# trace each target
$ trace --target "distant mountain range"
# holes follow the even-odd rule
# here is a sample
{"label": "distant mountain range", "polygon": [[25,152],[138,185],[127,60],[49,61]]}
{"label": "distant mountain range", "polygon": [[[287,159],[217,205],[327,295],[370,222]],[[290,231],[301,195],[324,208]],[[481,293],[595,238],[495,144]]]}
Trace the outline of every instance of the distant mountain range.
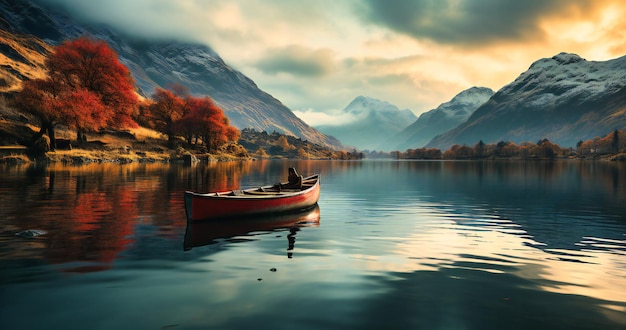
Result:
{"label": "distant mountain range", "polygon": [[316,127],[323,132],[335,136],[347,145],[363,149],[386,151],[413,149],[424,147],[446,150],[455,144],[472,146],[482,140],[485,144],[506,141],[517,143],[532,142],[547,139],[564,147],[573,147],[579,142],[606,135],[614,130],[626,128],[626,56],[606,61],[588,61],[575,54],[561,53],[549,58],[541,59],[535,62],[515,80],[495,93],[489,88],[473,87],[460,93],[451,100],[423,114],[408,126],[410,116],[402,117],[398,108],[388,103],[359,96],[344,110],[344,114],[353,114],[358,119],[346,125]]}
{"label": "distant mountain range", "polygon": [[344,145],[353,147],[363,150],[381,150],[381,142],[387,139],[389,136],[399,132],[417,119],[413,112],[407,109],[401,110],[397,107],[387,102],[363,96],[358,96],[347,106],[342,111],[343,116],[353,118],[353,120],[347,123],[339,125],[324,125],[316,126],[317,129],[324,133],[335,137],[341,141]]}
{"label": "distant mountain range", "polygon": [[424,147],[432,138],[456,127],[464,122],[473,114],[476,109],[487,101],[494,93],[490,88],[482,87],[473,87],[458,94],[451,100],[442,104],[435,109],[431,110],[420,115],[418,119],[409,126],[386,140],[379,148],[382,150],[393,150],[402,151]]}
{"label": "distant mountain range", "polygon": [[485,143],[495,143],[501,141],[511,141],[518,144],[527,141],[535,142],[545,138],[564,147],[574,147],[578,141],[606,135],[614,130],[626,127],[626,56],[606,61],[587,61],[575,54],[561,53],[551,58],[540,59],[532,64],[529,69],[512,82],[502,88],[485,103],[478,108],[466,121],[455,128],[434,138],[426,145],[444,150],[455,144],[473,145],[481,140]]}
{"label": "distant mountain range", "polygon": [[[120,61],[130,68],[141,94],[150,96],[156,87],[166,88],[169,84],[179,83],[189,88],[190,92],[195,95],[209,95],[223,109],[233,125],[239,128],[253,128],[260,131],[277,132],[294,136],[335,149],[342,148],[342,144],[334,138],[325,135],[305,123],[279,101],[267,93],[259,89],[253,81],[241,73],[227,65],[216,52],[204,45],[176,42],[159,42],[133,39],[117,33],[107,27],[81,24],[64,14],[26,0],[0,0],[0,28],[11,33],[32,35],[52,45],[58,44],[66,39],[76,38],[83,35],[90,35],[107,42],[120,55]],[[9,45],[4,44],[0,50],[2,54],[13,53],[15,49]],[[27,78],[27,74],[8,72],[13,77]]]}

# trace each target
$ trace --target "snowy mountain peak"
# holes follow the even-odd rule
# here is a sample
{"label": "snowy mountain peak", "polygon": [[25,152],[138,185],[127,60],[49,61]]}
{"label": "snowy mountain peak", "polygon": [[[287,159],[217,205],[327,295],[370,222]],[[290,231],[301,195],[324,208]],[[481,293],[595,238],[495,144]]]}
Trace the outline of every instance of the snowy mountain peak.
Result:
{"label": "snowy mountain peak", "polygon": [[533,63],[528,70],[520,75],[516,80],[502,88],[498,93],[502,95],[521,92],[529,95],[528,99],[511,100],[511,103],[519,106],[534,105],[558,105],[574,97],[584,101],[595,98],[600,94],[612,93],[623,87],[626,79],[626,57],[619,58],[603,62],[587,61],[575,54],[561,53],[550,58],[544,58]]}
{"label": "snowy mountain peak", "polygon": [[396,106],[385,101],[363,96],[358,96],[344,108],[343,112],[353,119],[350,122],[339,125],[324,125],[316,127],[325,134],[331,135],[339,139],[344,145],[351,146],[361,149],[375,149],[379,144],[390,136],[400,131],[416,120],[417,118],[413,112],[407,109],[401,110]]}
{"label": "snowy mountain peak", "polygon": [[461,105],[465,105],[476,108],[483,103],[490,97],[495,93],[492,89],[485,87],[472,87],[468,89],[461,92],[451,99],[451,101],[442,104],[439,108],[445,108],[444,104],[445,105],[454,105],[452,104]]}
{"label": "snowy mountain peak", "polygon": [[576,54],[570,53],[562,52],[550,58],[544,58],[536,61],[531,65],[529,69],[546,69],[555,67],[565,65],[583,62],[587,61]]}
{"label": "snowy mountain peak", "polygon": [[342,111],[353,114],[358,115],[367,115],[374,111],[379,112],[398,112],[400,111],[398,107],[387,102],[381,100],[363,96],[358,96]]}
{"label": "snowy mountain peak", "polygon": [[479,107],[468,120],[454,129],[431,140],[427,146],[445,149],[454,144],[473,144],[482,139],[486,143],[494,143],[500,141],[510,141],[518,143],[546,138],[553,142],[566,147],[574,146],[578,141],[605,135],[618,127],[623,127],[626,123],[623,113],[626,100],[626,56],[606,61],[588,61],[575,54],[561,53],[549,58],[544,58],[533,63],[528,70],[519,75],[514,81],[500,89],[489,101]]}
{"label": "snowy mountain peak", "polygon": [[561,64],[566,64],[575,63],[583,61],[587,61],[576,54],[570,53],[562,52],[552,57],[552,59],[560,63]]}
{"label": "snowy mountain peak", "polygon": [[488,100],[494,93],[494,91],[486,87],[473,87],[459,93],[449,101],[442,104],[436,108],[422,115],[426,119],[431,116],[454,118],[458,118],[458,120],[463,121],[467,119],[473,112],[477,108]]}

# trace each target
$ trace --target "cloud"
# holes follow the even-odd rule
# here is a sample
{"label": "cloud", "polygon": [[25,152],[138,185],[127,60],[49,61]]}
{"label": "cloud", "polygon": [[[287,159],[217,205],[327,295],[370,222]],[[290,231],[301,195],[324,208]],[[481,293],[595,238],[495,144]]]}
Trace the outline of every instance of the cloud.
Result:
{"label": "cloud", "polygon": [[445,44],[470,45],[477,44],[487,44],[500,41],[517,41],[528,40],[532,38],[543,38],[543,31],[540,23],[544,17],[557,14],[572,6],[586,8],[592,0],[439,0],[425,1],[403,0],[367,0],[360,9],[361,17],[364,21],[384,26],[397,32],[409,35],[417,39],[426,39]]}
{"label": "cloud", "polygon": [[335,67],[334,53],[329,49],[312,49],[301,46],[291,45],[286,47],[267,50],[262,57],[254,64],[258,69],[267,74],[273,74],[284,73],[308,77],[317,77],[325,75],[333,71]]}
{"label": "cloud", "polygon": [[271,94],[312,124],[350,120],[335,117],[355,96],[362,95],[387,101],[403,109],[408,108],[419,114],[447,101],[459,92],[472,86],[486,86],[495,90],[510,82],[533,62],[542,57],[550,57],[563,51],[576,53],[590,60],[604,60],[623,55],[626,50],[626,6],[623,0],[320,0],[312,1],[258,0],[33,0],[38,2],[60,5],[77,19],[109,25],[115,30],[131,36],[196,42],[209,45],[230,65],[252,79],[263,90]]}
{"label": "cloud", "polygon": [[339,112],[335,111],[330,113],[326,112],[317,111],[310,109],[303,111],[293,111],[295,115],[311,126],[317,127],[322,126],[337,126],[347,124],[355,121],[359,118],[354,114]]}

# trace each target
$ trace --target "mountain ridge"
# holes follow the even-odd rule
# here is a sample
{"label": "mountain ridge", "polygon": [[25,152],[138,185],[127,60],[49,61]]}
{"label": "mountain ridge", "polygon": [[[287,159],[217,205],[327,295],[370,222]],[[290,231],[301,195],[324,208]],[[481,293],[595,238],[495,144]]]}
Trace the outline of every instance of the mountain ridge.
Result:
{"label": "mountain ridge", "polygon": [[626,56],[604,61],[588,61],[575,54],[560,53],[552,57],[540,59],[531,64],[528,70],[522,73],[512,82],[504,86],[474,112],[466,121],[455,128],[434,138],[426,146],[445,150],[454,144],[472,145],[481,140],[487,143],[502,141],[510,141],[516,143],[546,139],[565,147],[572,147],[579,141],[602,136],[615,129],[626,126]]}
{"label": "mountain ridge", "polygon": [[401,131],[392,136],[381,145],[390,150],[397,150],[402,151],[408,149],[420,148],[426,145],[432,138],[449,130],[454,128],[468,119],[474,111],[491,97],[495,93],[490,88],[482,87],[471,87],[454,96],[450,101],[443,103],[436,108],[421,114],[416,121]]}

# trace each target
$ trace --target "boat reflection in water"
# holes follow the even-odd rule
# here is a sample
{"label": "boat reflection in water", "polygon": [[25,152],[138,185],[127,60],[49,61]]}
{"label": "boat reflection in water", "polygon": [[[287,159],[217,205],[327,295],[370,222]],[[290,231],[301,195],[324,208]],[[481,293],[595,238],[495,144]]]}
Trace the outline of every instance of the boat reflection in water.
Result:
{"label": "boat reflection in water", "polygon": [[[303,211],[274,215],[239,218],[233,218],[202,221],[188,221],[183,245],[185,251],[198,247],[215,243],[217,239],[225,239],[237,236],[247,236],[254,232],[265,231],[272,231],[282,229],[289,229],[290,233],[288,237],[289,244],[288,251],[293,250],[295,239],[295,235],[300,228],[305,227],[315,227],[319,226],[320,218],[320,207],[316,204],[312,208]],[[291,257],[290,252],[287,256]]]}

